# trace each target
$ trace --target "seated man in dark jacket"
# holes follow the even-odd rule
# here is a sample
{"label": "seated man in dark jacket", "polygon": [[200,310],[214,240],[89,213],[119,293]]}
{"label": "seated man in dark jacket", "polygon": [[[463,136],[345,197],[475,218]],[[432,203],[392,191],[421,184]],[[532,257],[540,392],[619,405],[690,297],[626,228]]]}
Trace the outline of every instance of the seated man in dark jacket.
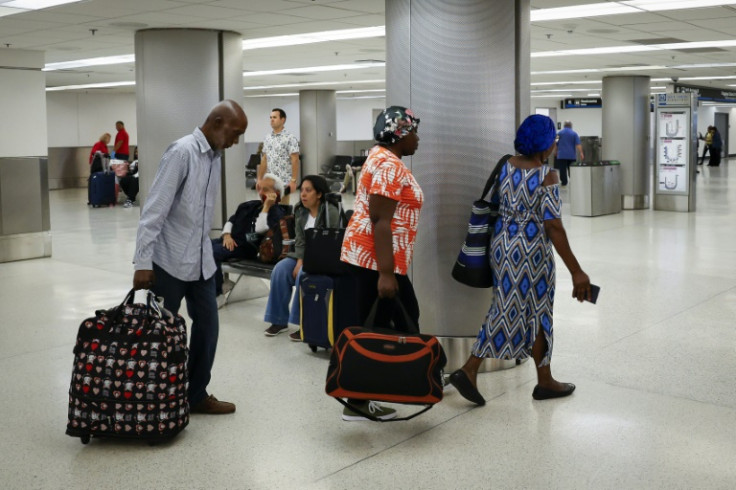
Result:
{"label": "seated man in dark jacket", "polygon": [[284,210],[278,204],[284,189],[284,183],[278,176],[269,173],[264,175],[262,187],[259,192],[260,199],[248,201],[240,204],[234,215],[230,217],[223,227],[221,238],[212,240],[214,258],[217,268],[215,275],[216,283],[216,291],[218,296],[222,294],[223,278],[221,263],[226,260],[235,258],[246,259],[253,259],[257,257],[260,240],[269,228],[276,226],[284,215]]}

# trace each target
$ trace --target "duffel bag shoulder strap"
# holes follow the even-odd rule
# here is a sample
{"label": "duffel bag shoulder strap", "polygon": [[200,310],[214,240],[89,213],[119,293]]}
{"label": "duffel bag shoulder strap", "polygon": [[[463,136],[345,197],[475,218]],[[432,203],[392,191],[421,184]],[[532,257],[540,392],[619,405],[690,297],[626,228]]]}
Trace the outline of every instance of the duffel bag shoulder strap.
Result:
{"label": "duffel bag shoulder strap", "polygon": [[368,419],[375,422],[387,422],[406,421],[418,416],[424,413],[434,406],[431,404],[425,405],[423,409],[408,416],[404,417],[398,417],[390,419],[383,420],[370,414],[365,412],[349,402],[340,398],[334,398],[340,403],[354,412],[358,413],[364,416]]}

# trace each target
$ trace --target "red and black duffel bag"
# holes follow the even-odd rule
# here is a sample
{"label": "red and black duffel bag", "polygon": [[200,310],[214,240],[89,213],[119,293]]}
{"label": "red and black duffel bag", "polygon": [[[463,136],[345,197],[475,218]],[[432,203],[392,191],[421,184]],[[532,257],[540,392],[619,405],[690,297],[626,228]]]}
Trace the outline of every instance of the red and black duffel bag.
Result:
{"label": "red and black duffel bag", "polygon": [[[326,393],[352,410],[360,413],[370,420],[382,422],[408,420],[424,413],[443,398],[443,369],[447,361],[444,351],[435,336],[418,333],[418,329],[408,317],[402,305],[397,301],[399,308],[404,312],[406,324],[413,327],[414,333],[405,333],[385,328],[349,327],[343,331],[333,347],[326,382]],[[407,417],[382,420],[362,411],[343,398],[406,404],[425,405],[422,410]],[[376,304],[365,325],[372,326]]]}
{"label": "red and black duffel bag", "polygon": [[160,308],[151,292],[147,292],[145,303],[133,303],[134,291],[131,290],[121,305],[107,310],[98,310],[94,316],[83,321],[80,326],[74,351],[75,357],[69,396],[67,435],[81,438],[82,443],[87,444],[91,436],[119,437],[147,440],[151,443],[172,438],[187,426],[189,420],[186,325],[183,318]]}

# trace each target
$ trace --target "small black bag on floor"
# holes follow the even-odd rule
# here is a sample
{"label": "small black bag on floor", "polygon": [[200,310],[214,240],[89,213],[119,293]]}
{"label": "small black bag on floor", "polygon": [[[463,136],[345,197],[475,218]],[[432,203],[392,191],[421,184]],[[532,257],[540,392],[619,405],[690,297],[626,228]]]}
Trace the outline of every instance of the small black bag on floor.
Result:
{"label": "small black bag on floor", "polygon": [[183,318],[160,308],[151,292],[147,292],[147,304],[133,303],[134,291],[131,290],[121,305],[107,310],[98,310],[93,317],[84,320],[80,326],[74,351],[75,356],[69,395],[67,435],[81,438],[82,443],[87,444],[91,436],[104,436],[139,439],[154,442],[172,438],[187,426],[189,420],[186,325]]}

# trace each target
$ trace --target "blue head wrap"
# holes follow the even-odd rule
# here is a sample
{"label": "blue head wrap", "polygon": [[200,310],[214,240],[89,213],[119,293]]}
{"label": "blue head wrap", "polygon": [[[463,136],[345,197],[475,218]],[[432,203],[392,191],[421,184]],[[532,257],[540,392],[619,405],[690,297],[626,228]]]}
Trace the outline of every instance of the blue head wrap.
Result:
{"label": "blue head wrap", "polygon": [[550,148],[554,142],[556,137],[556,130],[553,120],[547,116],[535,114],[528,117],[521,124],[517,131],[514,146],[519,153],[525,155],[530,155],[544,151]]}
{"label": "blue head wrap", "polygon": [[390,145],[395,143],[408,134],[409,131],[417,129],[420,121],[409,108],[398,106],[392,106],[382,111],[379,115],[374,126],[374,137],[377,142]]}

